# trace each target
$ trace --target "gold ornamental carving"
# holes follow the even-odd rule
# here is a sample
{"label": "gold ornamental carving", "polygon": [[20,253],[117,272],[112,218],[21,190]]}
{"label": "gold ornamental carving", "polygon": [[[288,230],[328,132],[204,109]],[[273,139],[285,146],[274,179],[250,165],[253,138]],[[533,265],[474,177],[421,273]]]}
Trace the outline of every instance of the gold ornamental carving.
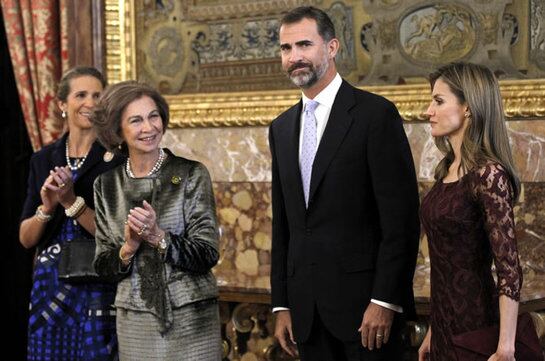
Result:
{"label": "gold ornamental carving", "polygon": [[[298,101],[301,93],[296,90],[276,90],[270,91],[207,93],[200,93],[188,95],[175,95],[165,96],[171,107],[171,127],[217,127],[240,126],[264,126],[269,124],[275,117]],[[106,0],[105,14],[106,22],[106,71],[108,79],[111,84],[124,80],[136,78],[136,59],[134,45],[136,38],[133,2],[121,0]],[[500,82],[507,119],[531,119],[545,116],[545,78],[527,80],[506,80]],[[407,85],[367,86],[360,87],[384,96],[396,104],[403,118],[407,121],[425,121],[426,117],[424,113],[430,101],[430,92],[429,85],[425,83]]]}

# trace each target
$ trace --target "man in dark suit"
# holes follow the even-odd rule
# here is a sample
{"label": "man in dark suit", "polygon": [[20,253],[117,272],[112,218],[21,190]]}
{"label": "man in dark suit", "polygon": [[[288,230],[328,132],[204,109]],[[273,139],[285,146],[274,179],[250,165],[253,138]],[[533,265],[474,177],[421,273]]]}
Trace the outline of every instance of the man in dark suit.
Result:
{"label": "man in dark suit", "polygon": [[312,7],[301,7],[291,11],[281,20],[280,35],[282,65],[292,82],[302,89],[302,100],[275,119],[268,132],[272,158],[273,236],[271,282],[273,311],[276,315],[275,335],[286,352],[295,355],[296,346],[303,361],[332,360],[401,360],[401,333],[405,318],[415,316],[412,284],[419,239],[418,194],[414,167],[409,146],[398,111],[392,103],[381,97],[355,88],[341,79],[336,70],[335,58],[339,45],[332,22],[324,12]]}

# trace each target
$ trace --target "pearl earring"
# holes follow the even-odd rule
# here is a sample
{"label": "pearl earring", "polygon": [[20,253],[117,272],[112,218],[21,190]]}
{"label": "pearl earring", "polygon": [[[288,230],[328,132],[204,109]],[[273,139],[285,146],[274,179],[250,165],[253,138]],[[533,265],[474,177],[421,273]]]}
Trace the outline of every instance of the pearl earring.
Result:
{"label": "pearl earring", "polygon": [[67,115],[66,111],[63,110],[61,114],[62,118],[65,119]]}

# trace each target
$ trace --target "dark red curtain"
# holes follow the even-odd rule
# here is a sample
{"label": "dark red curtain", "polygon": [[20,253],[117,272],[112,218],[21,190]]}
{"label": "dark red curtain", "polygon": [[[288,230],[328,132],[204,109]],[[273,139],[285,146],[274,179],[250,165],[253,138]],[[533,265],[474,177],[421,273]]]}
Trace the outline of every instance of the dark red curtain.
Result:
{"label": "dark red curtain", "polygon": [[2,9],[11,61],[13,65],[21,105],[28,133],[34,150],[38,150],[44,145],[56,140],[63,132],[63,124],[58,115],[55,94],[56,85],[66,67],[68,56],[66,49],[67,40],[66,23],[66,6],[63,0],[0,0]]}

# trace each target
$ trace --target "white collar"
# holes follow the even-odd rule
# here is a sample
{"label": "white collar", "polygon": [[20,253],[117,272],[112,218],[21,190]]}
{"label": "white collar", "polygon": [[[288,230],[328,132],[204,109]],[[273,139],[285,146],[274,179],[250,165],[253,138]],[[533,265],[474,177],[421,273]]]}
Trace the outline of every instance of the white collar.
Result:
{"label": "white collar", "polygon": [[[342,83],[342,79],[337,72],[336,75],[332,81],[318,94],[316,96],[313,100],[317,102],[321,105],[325,106],[331,109],[335,100],[335,98]],[[303,94],[302,93],[303,110],[306,104],[310,99]]]}

